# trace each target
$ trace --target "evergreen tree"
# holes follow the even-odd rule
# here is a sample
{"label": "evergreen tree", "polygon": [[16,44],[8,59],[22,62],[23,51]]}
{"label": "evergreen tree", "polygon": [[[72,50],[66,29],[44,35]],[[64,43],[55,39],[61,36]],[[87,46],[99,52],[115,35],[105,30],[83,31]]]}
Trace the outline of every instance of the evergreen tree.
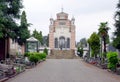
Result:
{"label": "evergreen tree", "polygon": [[26,42],[26,38],[27,40],[30,36],[30,33],[28,29],[28,27],[31,25],[27,23],[26,15],[25,11],[23,11],[21,17],[21,25],[19,26],[18,33],[18,43],[21,45]]}
{"label": "evergreen tree", "polygon": [[39,40],[43,46],[44,42],[43,44],[43,38],[42,31],[40,31],[39,34]]}
{"label": "evergreen tree", "polygon": [[114,33],[113,42],[113,46],[116,47],[120,52],[120,0],[119,1],[118,5],[117,3],[117,7],[118,11],[117,9],[114,19],[115,19],[115,24],[114,24],[116,29],[115,29]]}
{"label": "evergreen tree", "polygon": [[32,36],[36,38],[37,40],[38,31],[37,33],[36,28],[33,32]]}

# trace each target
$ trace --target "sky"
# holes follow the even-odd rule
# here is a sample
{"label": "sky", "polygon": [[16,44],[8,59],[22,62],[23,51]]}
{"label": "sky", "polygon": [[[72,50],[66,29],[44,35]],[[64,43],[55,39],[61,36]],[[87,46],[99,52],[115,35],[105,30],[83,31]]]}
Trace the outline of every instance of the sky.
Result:
{"label": "sky", "polygon": [[76,40],[77,42],[81,40],[80,39],[84,38],[88,39],[93,32],[98,32],[98,27],[99,29],[100,22],[108,22],[108,27],[110,27],[109,34],[111,39],[113,35],[113,31],[115,30],[114,23],[114,18],[113,20],[116,10],[116,6],[118,2],[118,0],[23,0],[24,10],[26,11],[27,19],[28,23],[32,23],[31,27],[29,27],[29,30],[32,32],[35,28],[38,31],[42,31],[43,35],[47,35],[49,32],[49,27],[50,23],[49,19],[52,17],[54,19],[56,19],[56,14],[60,12],[62,7],[64,12],[69,14],[69,18],[70,20],[73,16],[75,17],[76,33]]}

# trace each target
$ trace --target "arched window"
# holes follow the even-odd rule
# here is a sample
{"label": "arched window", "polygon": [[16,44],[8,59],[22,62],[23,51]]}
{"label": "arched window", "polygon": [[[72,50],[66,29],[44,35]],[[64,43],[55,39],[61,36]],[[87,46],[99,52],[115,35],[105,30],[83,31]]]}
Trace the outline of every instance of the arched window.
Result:
{"label": "arched window", "polygon": [[54,41],[55,45],[55,48],[58,48],[58,40],[59,39],[55,38],[55,43]]}

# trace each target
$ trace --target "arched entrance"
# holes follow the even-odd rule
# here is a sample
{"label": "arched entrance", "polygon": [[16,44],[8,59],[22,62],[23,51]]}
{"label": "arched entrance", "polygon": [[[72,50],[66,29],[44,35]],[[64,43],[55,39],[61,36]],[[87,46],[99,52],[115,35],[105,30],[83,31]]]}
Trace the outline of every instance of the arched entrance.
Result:
{"label": "arched entrance", "polygon": [[59,46],[61,50],[65,48],[65,37],[61,36],[59,39]]}

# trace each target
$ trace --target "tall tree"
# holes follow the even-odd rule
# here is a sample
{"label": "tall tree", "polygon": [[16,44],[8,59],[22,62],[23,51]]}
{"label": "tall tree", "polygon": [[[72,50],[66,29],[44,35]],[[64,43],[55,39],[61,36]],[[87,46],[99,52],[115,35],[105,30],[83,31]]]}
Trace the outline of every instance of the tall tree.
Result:
{"label": "tall tree", "polygon": [[32,32],[34,33],[31,35],[37,39],[37,37],[38,33],[36,29]]}
{"label": "tall tree", "polygon": [[16,29],[18,28],[17,22],[16,24],[15,19],[19,19],[20,15],[20,10],[23,6],[22,5],[22,0],[0,0],[0,38],[4,38],[11,37],[13,39],[15,39],[17,37],[16,33]]}
{"label": "tall tree", "polygon": [[35,37],[43,46],[43,40],[42,31],[39,32],[35,29],[33,32],[32,36]]}
{"label": "tall tree", "polygon": [[113,46],[119,50],[120,53],[120,0],[119,1],[118,5],[117,3],[117,7],[118,11],[117,9],[114,19],[115,19],[115,24],[114,25],[116,29],[115,29],[114,33],[113,42]]}
{"label": "tall tree", "polygon": [[98,33],[102,39],[104,43],[104,53],[106,53],[106,44],[108,40],[109,35],[108,34],[109,26],[108,28],[108,23],[106,22],[101,22],[99,26]]}
{"label": "tall tree", "polygon": [[30,23],[27,23],[26,15],[25,11],[23,11],[21,17],[21,25],[19,27],[18,32],[18,36],[17,40],[18,38],[18,43],[21,45],[25,43],[26,42],[26,38],[27,40],[30,36],[30,33],[28,29],[28,28],[30,25]]}
{"label": "tall tree", "polygon": [[41,39],[39,39],[42,45],[43,45],[43,38],[42,31],[39,32],[40,37],[39,38]]}
{"label": "tall tree", "polygon": [[93,32],[88,40],[88,42],[90,46],[92,51],[92,55],[93,57],[97,57],[98,52],[99,54],[100,44],[100,40],[98,34],[95,32]]}

